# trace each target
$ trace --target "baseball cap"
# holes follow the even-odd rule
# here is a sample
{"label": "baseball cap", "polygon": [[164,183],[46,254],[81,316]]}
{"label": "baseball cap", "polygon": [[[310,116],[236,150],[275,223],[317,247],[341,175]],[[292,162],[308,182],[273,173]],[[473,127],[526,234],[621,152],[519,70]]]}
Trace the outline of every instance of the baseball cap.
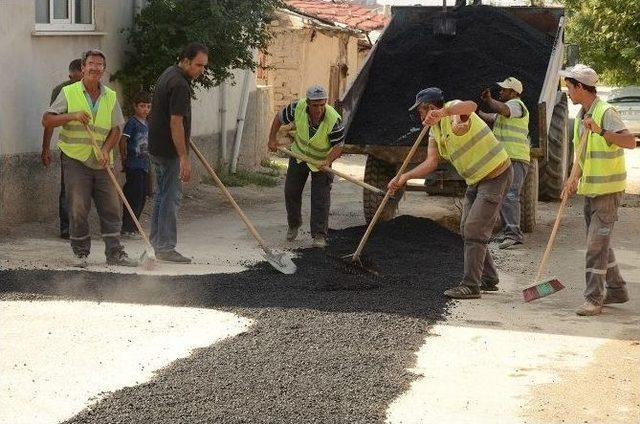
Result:
{"label": "baseball cap", "polygon": [[523,88],[523,86],[521,82],[517,79],[513,77],[509,77],[504,80],[505,81],[499,82],[496,84],[502,88],[515,90],[514,91],[519,94],[522,94]]}
{"label": "baseball cap", "polygon": [[440,88],[436,87],[430,87],[420,91],[416,94],[415,103],[407,110],[411,111],[418,107],[421,103],[430,103],[441,102],[444,100],[444,96],[443,92]]}
{"label": "baseball cap", "polygon": [[585,85],[590,86],[595,86],[597,83],[599,78],[597,73],[591,68],[583,64],[576,64],[575,66],[559,71],[560,76],[567,78],[572,78]]}
{"label": "baseball cap", "polygon": [[327,92],[323,86],[315,84],[317,85],[313,85],[307,89],[306,96],[307,100],[321,100],[328,99],[328,96]]}

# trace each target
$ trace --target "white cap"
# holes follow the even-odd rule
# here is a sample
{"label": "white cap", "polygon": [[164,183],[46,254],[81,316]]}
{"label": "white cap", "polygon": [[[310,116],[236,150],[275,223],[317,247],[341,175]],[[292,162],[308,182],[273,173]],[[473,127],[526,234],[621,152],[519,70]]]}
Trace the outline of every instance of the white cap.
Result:
{"label": "white cap", "polygon": [[306,98],[309,100],[321,100],[328,99],[328,95],[327,92],[323,86],[315,84],[310,87],[309,87],[306,93]]}
{"label": "white cap", "polygon": [[497,82],[497,85],[501,87],[506,89],[510,89],[514,90],[517,94],[522,94],[523,90],[523,86],[521,82],[517,79],[513,77],[509,77],[504,80],[505,81],[499,82]]}
{"label": "white cap", "polygon": [[596,86],[599,78],[597,73],[591,68],[583,64],[576,64],[575,66],[559,71],[560,76],[566,78],[572,78],[585,85],[590,86]]}

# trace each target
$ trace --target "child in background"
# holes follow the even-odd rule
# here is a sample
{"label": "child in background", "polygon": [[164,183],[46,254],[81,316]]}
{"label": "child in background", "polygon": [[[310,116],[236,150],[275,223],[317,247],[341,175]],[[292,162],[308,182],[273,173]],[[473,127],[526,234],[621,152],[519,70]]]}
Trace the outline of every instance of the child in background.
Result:
{"label": "child in background", "polygon": [[[135,215],[138,220],[144,208],[146,196],[148,192],[148,174],[150,166],[148,147],[148,129],[147,120],[151,107],[151,96],[144,91],[136,95],[134,99],[134,115],[129,119],[124,127],[123,134],[120,141],[120,151],[123,169],[126,174],[126,180],[123,191]],[[139,235],[138,231],[125,206],[123,209],[123,214],[121,235],[130,237]]]}

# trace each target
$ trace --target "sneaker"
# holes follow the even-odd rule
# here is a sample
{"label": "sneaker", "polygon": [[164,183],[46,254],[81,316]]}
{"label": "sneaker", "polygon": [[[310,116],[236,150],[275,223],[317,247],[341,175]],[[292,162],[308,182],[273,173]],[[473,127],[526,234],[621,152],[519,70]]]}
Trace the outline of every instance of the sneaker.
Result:
{"label": "sneaker", "polygon": [[317,235],[313,237],[313,241],[312,246],[315,248],[324,248],[328,245],[327,244],[325,237],[321,235]]}
{"label": "sneaker", "polygon": [[293,241],[297,238],[298,232],[300,227],[289,227],[287,232],[286,239],[288,242],[292,242]]}
{"label": "sneaker", "polygon": [[139,265],[138,262],[128,257],[128,255],[122,250],[120,250],[115,253],[107,258],[107,265],[116,265],[128,267],[135,267]]}
{"label": "sneaker", "polygon": [[505,235],[502,233],[497,233],[490,238],[490,242],[495,242],[499,243],[503,241],[505,239]]}
{"label": "sneaker", "polygon": [[88,267],[88,263],[87,256],[83,256],[75,256],[75,261],[73,266],[79,268],[84,269]]}
{"label": "sneaker", "polygon": [[613,295],[608,289],[607,291],[604,299],[603,304],[617,304],[626,303],[629,299],[628,293],[625,288],[625,290],[621,291],[621,294]]}
{"label": "sneaker", "polygon": [[475,299],[481,297],[480,291],[478,287],[474,287],[461,284],[459,286],[446,290],[444,293],[445,296],[456,299]]}
{"label": "sneaker", "polygon": [[191,259],[184,256],[178,252],[174,250],[162,252],[156,252],[156,258],[161,261],[168,262],[185,264],[189,264],[193,261]]}
{"label": "sneaker", "polygon": [[499,249],[507,249],[515,245],[519,245],[523,243],[522,242],[508,238],[505,238],[498,246]]}
{"label": "sneaker", "polygon": [[588,301],[586,301],[576,310],[576,314],[582,316],[593,316],[601,314],[602,308],[602,306],[598,305],[596,305]]}
{"label": "sneaker", "polygon": [[480,284],[479,289],[482,291],[498,291],[498,287],[497,286],[499,282],[499,280],[494,280],[487,278],[483,277]]}

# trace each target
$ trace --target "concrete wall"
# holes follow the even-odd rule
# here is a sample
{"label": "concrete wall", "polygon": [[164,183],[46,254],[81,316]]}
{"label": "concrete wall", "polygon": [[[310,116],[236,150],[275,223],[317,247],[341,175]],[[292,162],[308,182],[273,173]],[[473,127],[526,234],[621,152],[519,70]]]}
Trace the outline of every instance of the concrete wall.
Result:
{"label": "concrete wall", "polygon": [[[54,151],[55,162],[46,170],[40,163],[42,128],[40,123],[42,114],[48,105],[52,88],[67,78],[68,63],[90,48],[100,48],[108,57],[104,82],[122,65],[126,40],[120,30],[131,25],[136,0],[96,0],[96,32],[71,35],[40,35],[34,32],[35,18],[35,2],[30,0],[8,0],[0,2],[0,68],[2,72],[0,87],[2,98],[0,105],[0,233],[9,223],[54,219],[57,213],[57,198],[59,187],[59,173],[58,152]],[[220,134],[220,110],[219,89],[199,93],[193,107],[193,136],[207,145],[205,150],[211,162],[217,163]],[[266,108],[256,104],[258,99],[268,98],[269,90],[256,91],[255,77],[251,77],[249,101],[239,167],[255,168],[267,154],[264,130],[255,126],[264,120],[255,115]],[[244,71],[236,71],[236,85],[227,87],[228,100],[226,121],[229,147],[231,153]],[[117,84],[106,83],[118,91]],[[52,148],[57,139],[54,133]]]}

